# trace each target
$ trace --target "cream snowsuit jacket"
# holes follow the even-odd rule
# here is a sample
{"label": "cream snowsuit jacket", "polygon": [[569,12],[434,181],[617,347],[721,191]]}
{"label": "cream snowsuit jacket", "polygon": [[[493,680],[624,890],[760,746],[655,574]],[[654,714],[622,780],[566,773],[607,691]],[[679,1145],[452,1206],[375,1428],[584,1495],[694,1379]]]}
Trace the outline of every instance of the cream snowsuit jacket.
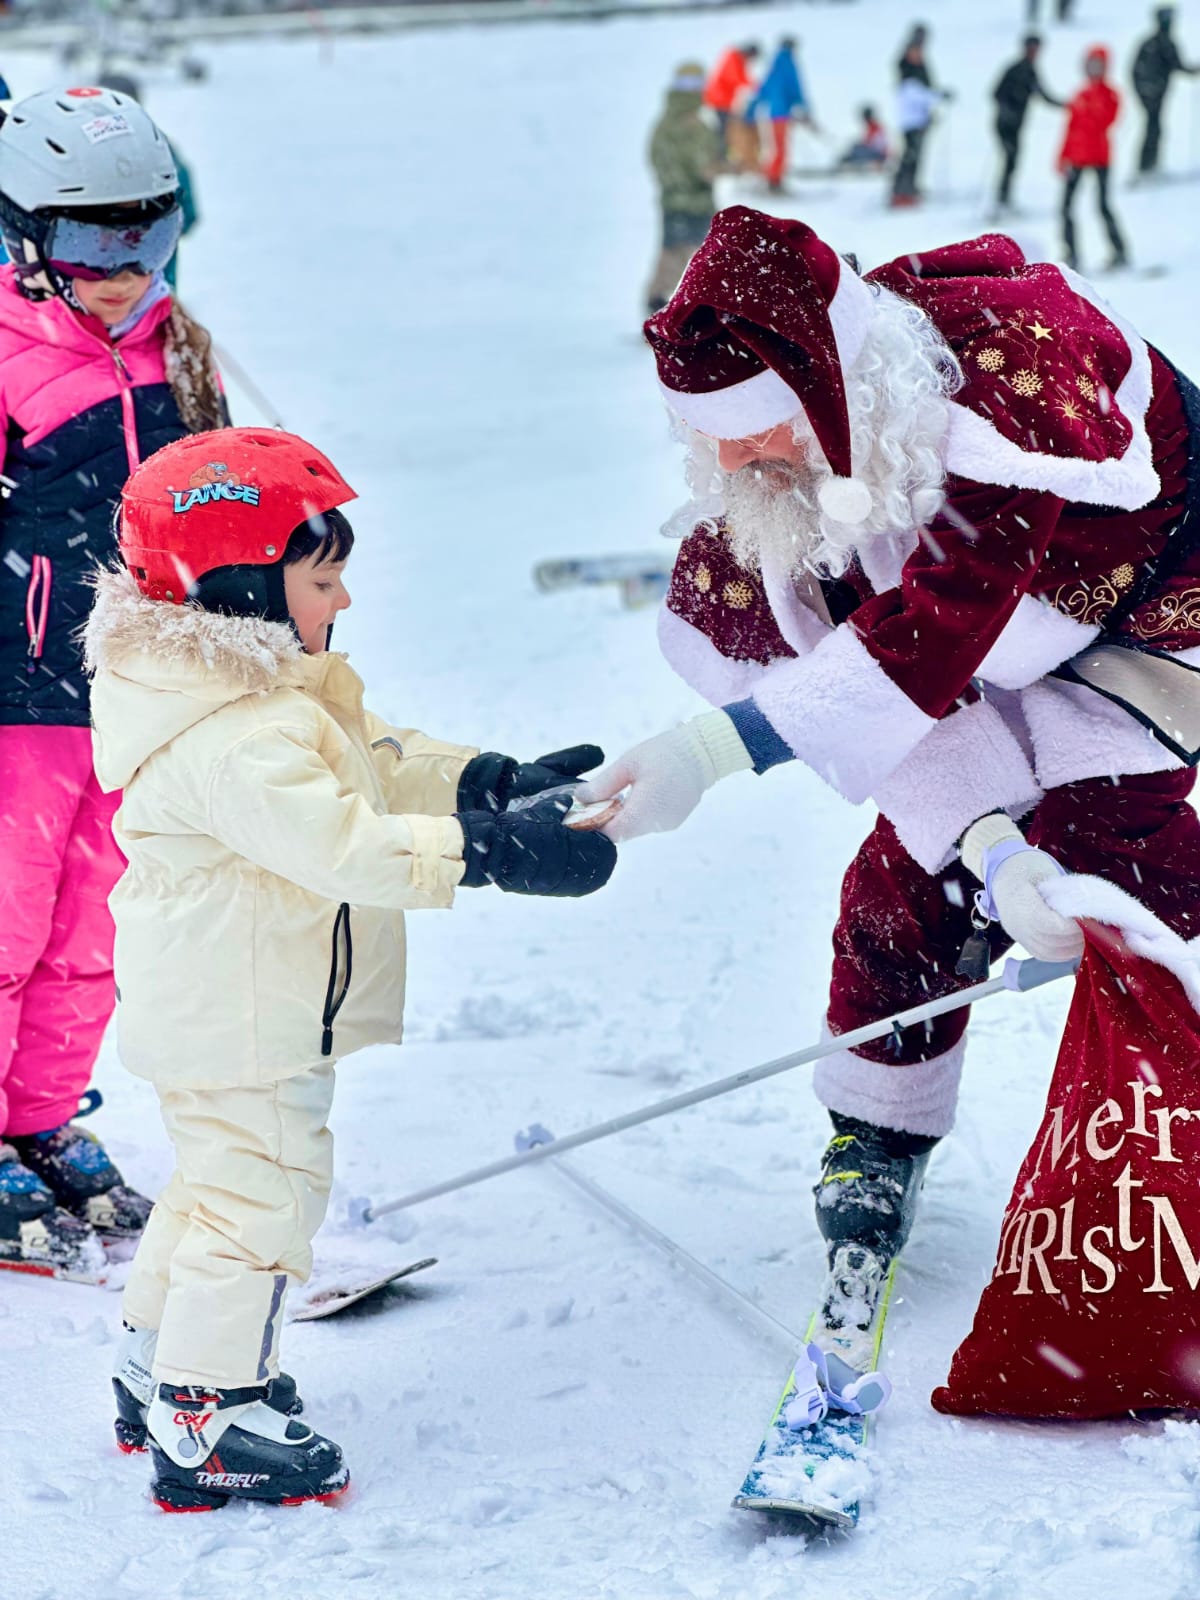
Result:
{"label": "cream snowsuit jacket", "polygon": [[86,633],[97,776],[105,790],[125,789],[114,832],[129,864],[110,900],[116,926],[119,1050],[126,1068],[164,1088],[248,1087],[277,1081],[371,1044],[400,1040],[404,1001],[405,909],[448,907],[463,873],[463,833],[453,814],[461,769],[478,751],[389,726],[362,708],[362,682],[339,653],[308,656],[287,626],[148,601],[123,571],[101,575]]}

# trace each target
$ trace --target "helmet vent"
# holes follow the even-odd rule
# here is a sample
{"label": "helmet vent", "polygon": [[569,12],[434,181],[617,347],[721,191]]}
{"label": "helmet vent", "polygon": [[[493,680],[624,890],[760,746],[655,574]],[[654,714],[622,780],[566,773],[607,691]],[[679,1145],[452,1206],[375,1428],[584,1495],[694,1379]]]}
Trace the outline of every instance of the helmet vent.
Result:
{"label": "helmet vent", "polygon": [[45,142],[57,155],[65,157],[68,154],[65,148],[52,139],[47,138]]}

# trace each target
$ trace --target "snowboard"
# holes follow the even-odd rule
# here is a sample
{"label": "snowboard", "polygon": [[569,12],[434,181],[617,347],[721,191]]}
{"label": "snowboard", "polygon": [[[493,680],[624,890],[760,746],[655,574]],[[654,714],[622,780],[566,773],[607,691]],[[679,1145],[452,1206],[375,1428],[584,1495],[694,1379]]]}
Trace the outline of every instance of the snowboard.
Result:
{"label": "snowboard", "polygon": [[[819,1422],[799,1430],[788,1427],[785,1412],[795,1389],[794,1372],[790,1372],[757,1454],[732,1503],[733,1508],[784,1515],[816,1531],[832,1529],[850,1532],[858,1522],[859,1501],[865,1482],[862,1457],[870,1437],[871,1417],[831,1411]],[[871,1327],[864,1331],[871,1357],[858,1363],[864,1371],[877,1365],[895,1269],[892,1261]],[[822,1327],[820,1313],[813,1313],[806,1338],[836,1349],[844,1344],[840,1335]]]}
{"label": "snowboard", "polygon": [[336,1315],[396,1282],[437,1264],[437,1258],[425,1258],[396,1269],[379,1278],[344,1290],[332,1289],[319,1292],[311,1301],[291,1313],[289,1320],[295,1322],[322,1320]]}

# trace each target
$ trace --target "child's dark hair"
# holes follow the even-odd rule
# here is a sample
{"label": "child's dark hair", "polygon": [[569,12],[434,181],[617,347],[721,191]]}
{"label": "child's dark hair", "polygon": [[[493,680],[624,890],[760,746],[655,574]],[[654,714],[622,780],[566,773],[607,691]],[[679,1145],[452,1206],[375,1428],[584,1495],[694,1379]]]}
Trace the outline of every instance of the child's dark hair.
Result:
{"label": "child's dark hair", "polygon": [[352,550],[355,536],[352,526],[340,509],[334,508],[324,513],[318,513],[296,527],[290,536],[281,561],[285,566],[316,558],[316,564],[345,562]]}

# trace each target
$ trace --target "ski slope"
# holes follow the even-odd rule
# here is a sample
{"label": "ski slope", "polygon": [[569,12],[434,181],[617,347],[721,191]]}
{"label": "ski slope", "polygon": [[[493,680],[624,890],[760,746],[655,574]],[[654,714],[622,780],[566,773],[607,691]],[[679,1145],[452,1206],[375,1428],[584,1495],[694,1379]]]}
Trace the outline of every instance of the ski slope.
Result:
{"label": "ski slope", "polygon": [[[166,1519],[146,1499],[147,1466],[114,1452],[107,1390],[119,1299],[106,1291],[10,1277],[0,1282],[0,1595],[19,1599],[292,1600],[790,1600],[829,1593],[864,1600],[1182,1600],[1200,1587],[1200,1430],[1182,1422],[1044,1426],[954,1421],[928,1407],[990,1271],[1001,1210],[1042,1104],[1066,993],[996,999],[975,1018],[958,1128],[935,1155],[914,1239],[900,1270],[884,1355],[897,1395],[878,1426],[872,1496],[853,1539],[808,1543],[728,1509],[786,1375],[791,1352],[729,1313],[543,1166],[356,1230],[344,1218],[353,1196],[384,1200],[510,1151],[515,1131],[538,1119],[560,1133],[809,1043],[819,1031],[840,872],[871,823],[798,766],[722,784],[680,832],[630,845],[607,892],[577,905],[463,892],[453,915],[412,915],[408,1043],[346,1062],[334,1111],[339,1180],[318,1255],[323,1273],[352,1255],[377,1269],[432,1254],[442,1263],[384,1306],[287,1331],[284,1350],[316,1425],[344,1445],[356,1486],[342,1506]],[[911,14],[901,0],[861,0],[590,24],[433,31],[364,42],[306,40],[214,47],[206,86],[147,81],[147,103],[193,165],[205,221],[183,250],[182,295],[295,429],[322,445],[360,491],[350,611],[337,630],[385,716],[526,757],[585,738],[617,750],[699,708],[658,657],[651,613],[627,613],[607,590],[538,595],[528,577],[537,558],[654,547],[683,482],[637,330],[656,223],[642,146],[672,66],[737,38],[797,31],[818,115],[840,145],[863,99],[890,109],[890,67]],[[803,1328],[822,1263],[809,1192],[828,1127],[801,1071],[581,1152],[578,1164],[786,1323]],[[807,181],[780,204],[868,265],[982,230],[992,157],[986,92],[1025,24],[1021,0],[922,0],[936,74],[960,96],[929,150],[930,203],[921,213],[886,213],[878,180]],[[1200,372],[1193,258],[1200,175],[1200,88],[1174,91],[1166,160],[1185,182],[1115,198],[1139,262],[1169,275],[1106,279],[1106,293],[1185,370]],[[94,1123],[133,1183],[153,1191],[170,1169],[151,1091],[123,1074],[110,1044],[97,1074],[107,1102]],[[1079,0],[1083,21],[1048,33],[1043,78],[1065,95],[1094,36],[1127,60],[1145,8],[1118,0]],[[1058,112],[1031,110],[1017,234],[1030,250],[1054,253]],[[2,64],[18,95],[55,80],[50,63],[17,55]],[[1180,38],[1200,56],[1200,3],[1182,5]],[[1080,233],[1086,269],[1103,259],[1091,217]],[[260,417],[234,386],[236,421]],[[1134,118],[1120,132],[1126,174]],[[798,135],[797,161],[821,157]]]}

